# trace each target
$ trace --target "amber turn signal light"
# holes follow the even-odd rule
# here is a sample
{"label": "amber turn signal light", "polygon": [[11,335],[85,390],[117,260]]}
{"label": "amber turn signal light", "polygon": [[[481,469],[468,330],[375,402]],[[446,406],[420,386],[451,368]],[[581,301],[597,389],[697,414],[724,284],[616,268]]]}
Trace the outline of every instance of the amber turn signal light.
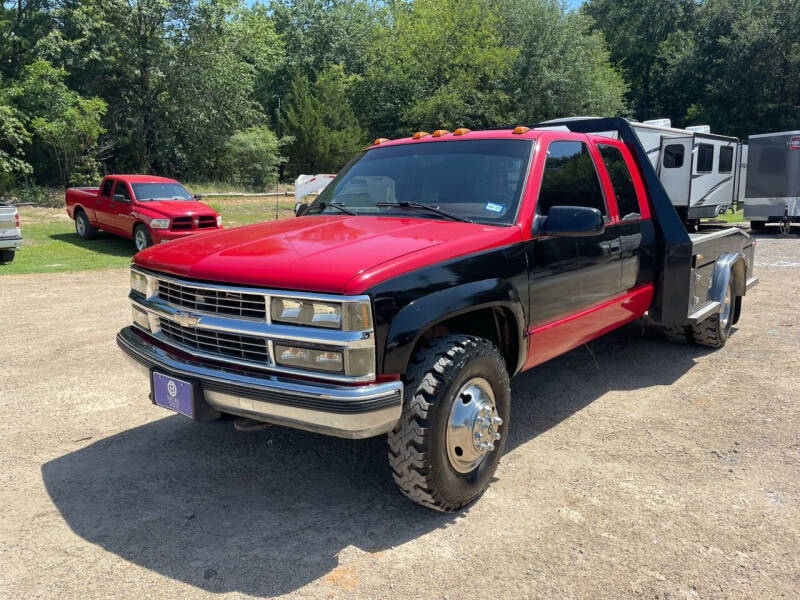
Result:
{"label": "amber turn signal light", "polygon": [[530,129],[529,127],[523,126],[518,126],[513,129],[512,133],[515,134],[523,134],[529,131]]}
{"label": "amber turn signal light", "polygon": [[453,133],[453,135],[463,135],[470,132],[471,130],[467,128],[457,128]]}
{"label": "amber turn signal light", "polygon": [[419,139],[428,135],[429,135],[428,132],[422,131],[418,131],[413,134],[413,139]]}
{"label": "amber turn signal light", "polygon": [[443,129],[439,129],[439,130],[434,131],[432,135],[434,137],[440,137],[450,132],[448,131]]}

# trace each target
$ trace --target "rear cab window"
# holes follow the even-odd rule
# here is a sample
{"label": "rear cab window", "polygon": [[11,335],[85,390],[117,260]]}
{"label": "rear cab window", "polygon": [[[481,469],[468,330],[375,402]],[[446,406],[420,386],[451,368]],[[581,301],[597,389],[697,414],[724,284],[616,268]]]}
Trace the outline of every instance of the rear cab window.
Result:
{"label": "rear cab window", "polygon": [[610,180],[616,201],[620,221],[639,219],[642,218],[642,213],[639,196],[629,167],[622,152],[618,147],[608,144],[598,143],[597,147]]}
{"label": "rear cab window", "polygon": [[100,195],[104,197],[110,197],[111,195],[112,187],[115,182],[113,179],[107,179],[103,182],[101,190]]}
{"label": "rear cab window", "polygon": [[536,209],[538,215],[546,216],[552,206],[583,206],[598,209],[607,220],[609,213],[596,167],[587,143],[577,141],[552,141],[548,146]]}

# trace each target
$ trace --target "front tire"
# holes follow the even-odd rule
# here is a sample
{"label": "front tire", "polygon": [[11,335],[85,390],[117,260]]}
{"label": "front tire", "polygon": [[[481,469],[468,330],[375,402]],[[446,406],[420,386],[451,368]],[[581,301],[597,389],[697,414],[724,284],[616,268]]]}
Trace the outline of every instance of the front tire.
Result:
{"label": "front tire", "polygon": [[504,360],[495,346],[487,340],[473,336],[453,335],[435,339],[421,348],[414,356],[405,377],[405,393],[403,413],[396,427],[388,436],[390,464],[395,481],[404,495],[421,505],[444,512],[456,511],[473,501],[488,487],[504,449],[510,410],[510,383]]}
{"label": "front tire", "polygon": [[149,230],[142,224],[138,224],[134,230],[134,242],[137,252],[142,251],[153,244]]}
{"label": "front tire", "polygon": [[15,250],[2,250],[0,253],[0,264],[10,263],[14,260],[15,254]]}

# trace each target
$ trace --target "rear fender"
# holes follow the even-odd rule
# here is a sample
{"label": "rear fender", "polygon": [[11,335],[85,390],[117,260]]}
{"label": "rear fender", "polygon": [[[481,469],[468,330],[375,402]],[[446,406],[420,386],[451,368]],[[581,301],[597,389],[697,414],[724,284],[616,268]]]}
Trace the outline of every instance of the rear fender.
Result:
{"label": "rear fender", "polygon": [[[724,303],[726,291],[729,283],[732,279],[734,296],[743,296],[746,292],[746,272],[747,268],[745,260],[741,253],[728,253],[720,255],[715,264],[710,287],[706,298],[710,301],[716,301],[720,303],[720,311]],[[738,320],[738,310],[735,316],[735,320]]]}
{"label": "rear fender", "polygon": [[386,340],[383,364],[383,373],[404,373],[411,358],[411,354],[425,332],[432,327],[454,317],[485,308],[500,307],[510,311],[514,322],[510,324],[511,333],[516,335],[518,364],[508,366],[512,373],[516,373],[524,363],[526,356],[526,348],[524,334],[525,319],[522,302],[516,289],[510,282],[502,279],[486,279],[459,285],[427,295],[412,302],[400,310],[392,321]]}

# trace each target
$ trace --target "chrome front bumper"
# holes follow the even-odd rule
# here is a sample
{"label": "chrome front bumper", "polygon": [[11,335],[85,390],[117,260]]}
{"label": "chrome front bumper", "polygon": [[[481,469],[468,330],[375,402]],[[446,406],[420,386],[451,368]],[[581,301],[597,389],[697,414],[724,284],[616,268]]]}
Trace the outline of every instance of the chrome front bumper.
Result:
{"label": "chrome front bumper", "polygon": [[402,413],[403,386],[400,381],[359,385],[343,385],[311,382],[272,375],[256,375],[219,367],[215,368],[185,359],[149,342],[131,327],[125,327],[117,335],[117,344],[129,359],[150,377],[153,370],[197,382],[201,390],[205,403],[218,411],[251,418],[258,420],[345,438],[368,438],[392,430]]}

